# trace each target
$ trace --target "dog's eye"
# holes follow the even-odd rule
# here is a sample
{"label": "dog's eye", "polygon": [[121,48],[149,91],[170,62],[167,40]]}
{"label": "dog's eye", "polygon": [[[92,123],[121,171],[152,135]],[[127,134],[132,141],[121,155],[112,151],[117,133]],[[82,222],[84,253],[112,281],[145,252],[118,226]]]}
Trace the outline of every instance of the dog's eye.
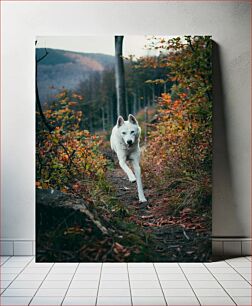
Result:
{"label": "dog's eye", "polygon": [[126,135],[126,132],[122,132],[123,135]]}
{"label": "dog's eye", "polygon": [[135,131],[131,131],[131,134],[135,133],[133,132]]}

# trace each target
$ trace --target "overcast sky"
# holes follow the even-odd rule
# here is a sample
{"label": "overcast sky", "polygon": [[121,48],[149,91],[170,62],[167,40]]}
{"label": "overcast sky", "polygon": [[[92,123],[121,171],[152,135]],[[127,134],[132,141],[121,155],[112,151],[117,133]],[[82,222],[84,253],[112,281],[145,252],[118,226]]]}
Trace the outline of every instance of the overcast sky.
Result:
{"label": "overcast sky", "polygon": [[[77,37],[71,36],[71,37],[38,36],[37,39],[37,48],[50,48],[81,52],[92,53],[100,53],[114,55],[114,36],[91,36]],[[133,55],[138,56],[136,57],[147,55],[154,55],[155,51],[145,50],[144,47],[148,42],[147,38],[152,36],[126,36],[125,34],[123,44],[123,52],[124,56]]]}

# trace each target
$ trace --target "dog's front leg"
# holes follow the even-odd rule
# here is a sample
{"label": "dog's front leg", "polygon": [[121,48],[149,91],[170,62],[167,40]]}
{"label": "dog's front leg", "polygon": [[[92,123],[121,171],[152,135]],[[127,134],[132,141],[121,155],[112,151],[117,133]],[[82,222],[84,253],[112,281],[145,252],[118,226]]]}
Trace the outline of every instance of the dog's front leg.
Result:
{"label": "dog's front leg", "polygon": [[119,164],[124,171],[127,175],[128,177],[130,182],[135,182],[136,180],[136,178],[133,172],[128,166],[126,163],[126,158],[123,156],[118,155],[119,163]]}
{"label": "dog's front leg", "polygon": [[142,183],[141,176],[141,169],[139,165],[139,159],[137,158],[132,160],[132,164],[134,169],[135,174],[137,183],[137,187],[139,199],[139,202],[145,202],[147,201],[144,195]]}

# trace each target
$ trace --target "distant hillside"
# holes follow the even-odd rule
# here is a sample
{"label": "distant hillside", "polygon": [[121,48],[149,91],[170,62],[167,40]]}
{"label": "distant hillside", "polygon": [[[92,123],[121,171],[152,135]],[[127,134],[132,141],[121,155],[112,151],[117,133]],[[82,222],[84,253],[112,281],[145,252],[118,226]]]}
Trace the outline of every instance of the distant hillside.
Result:
{"label": "distant hillside", "polygon": [[[109,55],[92,53],[84,53],[53,49],[47,49],[48,54],[42,61],[38,63],[38,83],[40,99],[44,103],[52,100],[52,97],[58,92],[60,88],[64,87],[68,89],[74,89],[78,86],[80,82],[88,78],[93,72],[101,72],[114,66],[114,57]],[[45,49],[41,48],[36,48],[36,58],[38,59],[45,54]]]}

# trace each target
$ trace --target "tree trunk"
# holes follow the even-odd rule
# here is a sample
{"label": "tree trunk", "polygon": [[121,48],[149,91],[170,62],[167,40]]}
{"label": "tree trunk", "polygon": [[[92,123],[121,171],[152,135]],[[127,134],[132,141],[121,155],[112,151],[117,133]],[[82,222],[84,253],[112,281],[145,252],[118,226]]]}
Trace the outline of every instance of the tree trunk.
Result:
{"label": "tree trunk", "polygon": [[102,130],[105,131],[105,118],[104,107],[101,108],[102,116]]}
{"label": "tree trunk", "polygon": [[137,97],[135,93],[133,93],[133,99],[134,97],[133,104],[133,115],[135,115],[137,111],[136,112],[137,104]]}
{"label": "tree trunk", "polygon": [[126,117],[126,112],[125,85],[125,81],[124,66],[122,54],[123,36],[115,36],[115,77],[116,85],[117,105],[117,116],[122,115],[125,119]]}

